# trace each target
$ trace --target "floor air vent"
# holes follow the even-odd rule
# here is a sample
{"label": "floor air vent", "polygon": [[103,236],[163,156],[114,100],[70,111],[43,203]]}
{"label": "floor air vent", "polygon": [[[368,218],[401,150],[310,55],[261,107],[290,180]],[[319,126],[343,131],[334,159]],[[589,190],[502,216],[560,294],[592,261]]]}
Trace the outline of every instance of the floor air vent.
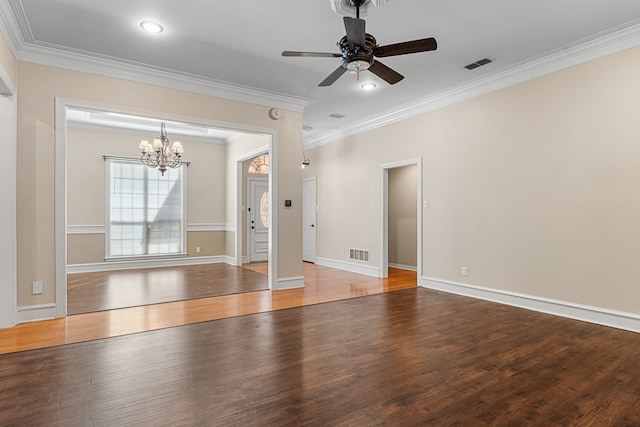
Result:
{"label": "floor air vent", "polygon": [[350,251],[349,249],[350,253],[349,259],[358,261],[369,262],[370,260],[370,251],[368,250],[356,249],[351,248]]}

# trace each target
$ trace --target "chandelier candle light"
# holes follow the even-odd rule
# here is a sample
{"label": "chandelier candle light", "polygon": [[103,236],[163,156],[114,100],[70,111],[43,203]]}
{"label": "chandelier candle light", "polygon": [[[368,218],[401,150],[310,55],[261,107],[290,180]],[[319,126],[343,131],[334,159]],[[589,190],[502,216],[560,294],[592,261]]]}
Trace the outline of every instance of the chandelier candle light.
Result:
{"label": "chandelier candle light", "polygon": [[141,162],[151,168],[158,168],[163,176],[168,167],[175,168],[182,166],[182,154],[184,151],[181,143],[175,140],[171,148],[169,146],[170,142],[167,136],[164,121],[161,124],[161,136],[154,139],[153,145],[147,140],[142,140],[139,146],[142,153]]}

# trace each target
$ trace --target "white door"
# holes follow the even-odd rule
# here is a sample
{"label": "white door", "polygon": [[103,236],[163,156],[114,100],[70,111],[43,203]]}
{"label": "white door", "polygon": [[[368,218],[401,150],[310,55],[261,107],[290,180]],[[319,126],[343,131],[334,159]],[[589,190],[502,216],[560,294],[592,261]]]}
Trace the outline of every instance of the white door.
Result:
{"label": "white door", "polygon": [[268,261],[268,237],[270,221],[270,212],[269,207],[270,199],[268,189],[268,181],[267,177],[261,178],[249,178],[249,197],[247,217],[248,219],[248,233],[249,239],[248,252],[249,262]]}
{"label": "white door", "polygon": [[303,261],[315,263],[316,259],[316,216],[317,212],[316,197],[316,179],[314,177],[304,179],[303,184]]}

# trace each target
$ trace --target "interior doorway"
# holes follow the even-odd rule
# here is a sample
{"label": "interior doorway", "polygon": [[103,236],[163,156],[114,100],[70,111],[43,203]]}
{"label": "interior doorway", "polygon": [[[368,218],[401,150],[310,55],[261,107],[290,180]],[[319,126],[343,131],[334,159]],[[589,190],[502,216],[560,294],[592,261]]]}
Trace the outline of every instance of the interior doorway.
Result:
{"label": "interior doorway", "polygon": [[422,158],[418,158],[381,165],[381,233],[380,237],[381,247],[380,278],[387,278],[389,266],[417,271],[418,279],[422,276],[422,228],[423,214],[422,191]]}
{"label": "interior doorway", "polygon": [[[181,123],[187,126],[197,126],[211,128],[240,135],[242,138],[230,138],[224,141],[232,152],[246,153],[259,147],[259,151],[268,154],[277,143],[275,135],[267,129],[257,133],[255,128],[245,128],[241,125],[232,129],[225,124],[203,119],[163,114],[161,119],[154,118],[154,112],[116,106],[96,105],[84,101],[56,99],[55,108],[56,116],[55,129],[55,210],[56,214],[55,233],[56,260],[55,265],[55,282],[56,300],[51,317],[65,317],[68,312],[67,298],[69,289],[67,274],[121,270],[125,261],[104,262],[104,245],[106,225],[101,223],[104,219],[104,208],[98,219],[69,225],[69,191],[73,191],[68,182],[68,168],[75,158],[68,158],[71,154],[67,148],[69,127],[68,123],[69,113],[73,111],[83,112],[84,116],[92,118],[94,114],[103,118],[107,116],[117,119],[130,116],[149,120]],[[136,268],[147,268],[166,267],[180,269],[199,265],[238,266],[225,251],[225,237],[208,239],[205,233],[222,235],[231,232],[241,237],[242,222],[234,222],[233,207],[245,203],[230,196],[227,201],[228,206],[203,202],[202,198],[190,198],[200,203],[200,209],[218,208],[223,212],[217,216],[223,219],[206,223],[186,224],[186,231],[204,239],[192,239],[193,248],[186,248],[189,253],[178,257],[144,260],[135,260]],[[69,234],[75,238],[76,247],[88,249],[75,251],[76,255],[91,257],[95,259],[73,263],[73,271],[69,271]],[[238,182],[231,177],[226,181],[227,193],[235,196]],[[91,159],[98,159],[91,171],[104,170],[100,156],[96,155]],[[159,290],[157,280],[139,280],[145,286],[155,286],[154,290]],[[272,279],[270,270],[264,281],[264,289],[268,289]],[[127,142],[126,147],[133,146],[137,157],[139,140],[132,143]],[[224,166],[209,169],[215,173],[225,174]],[[84,244],[89,238],[103,243],[95,245]],[[277,242],[270,242],[268,251],[277,250]],[[192,158],[198,155],[192,146],[188,151]],[[203,244],[208,242],[213,245],[210,254]],[[149,129],[139,131],[140,137],[148,136]],[[204,143],[209,141],[200,141],[197,136],[189,135],[189,139]],[[104,188],[104,180],[90,188]],[[193,179],[192,183],[211,182],[204,179]],[[224,182],[226,177],[222,176],[212,182]],[[272,222],[277,220],[277,215],[270,211]],[[202,195],[211,193],[211,189],[197,192]],[[131,126],[137,125],[138,120],[128,120]],[[112,146],[110,142],[101,145],[111,150]],[[231,248],[236,253],[242,250],[240,241],[240,248]],[[139,130],[127,128],[132,135]],[[223,146],[222,139],[215,145]],[[207,273],[203,276],[211,277],[215,275]],[[270,189],[275,185],[269,180]],[[87,126],[79,126],[84,131]],[[230,215],[229,219],[225,218],[226,213]],[[224,159],[224,155],[215,157]],[[233,293],[242,292],[234,289]],[[178,132],[172,131],[172,136]]]}

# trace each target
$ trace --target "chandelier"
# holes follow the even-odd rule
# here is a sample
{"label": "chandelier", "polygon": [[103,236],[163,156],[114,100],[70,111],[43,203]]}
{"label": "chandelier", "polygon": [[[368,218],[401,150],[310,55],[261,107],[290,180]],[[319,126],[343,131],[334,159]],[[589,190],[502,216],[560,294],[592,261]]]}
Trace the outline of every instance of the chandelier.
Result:
{"label": "chandelier", "polygon": [[158,168],[163,176],[168,167],[175,168],[182,166],[182,154],[184,151],[181,143],[175,140],[170,149],[170,142],[167,136],[164,121],[161,124],[161,135],[155,138],[153,144],[150,144],[148,140],[142,140],[139,146],[142,152],[141,159],[142,163],[151,168]]}

